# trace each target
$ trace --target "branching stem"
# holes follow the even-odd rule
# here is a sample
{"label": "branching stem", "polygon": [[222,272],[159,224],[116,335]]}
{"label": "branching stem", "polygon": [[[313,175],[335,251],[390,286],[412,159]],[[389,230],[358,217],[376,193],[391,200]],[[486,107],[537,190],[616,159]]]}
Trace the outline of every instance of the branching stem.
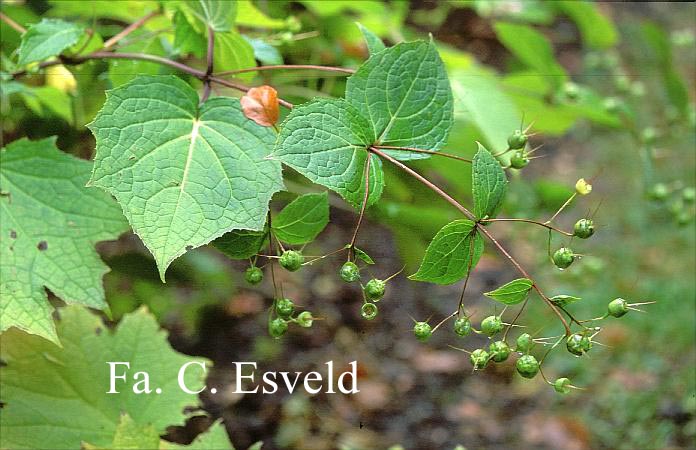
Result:
{"label": "branching stem", "polygon": [[354,69],[340,67],[316,65],[266,65],[256,67],[232,70],[217,73],[214,75],[219,77],[229,75],[234,75],[244,73],[265,71],[274,70],[315,70],[348,74],[356,73]]}

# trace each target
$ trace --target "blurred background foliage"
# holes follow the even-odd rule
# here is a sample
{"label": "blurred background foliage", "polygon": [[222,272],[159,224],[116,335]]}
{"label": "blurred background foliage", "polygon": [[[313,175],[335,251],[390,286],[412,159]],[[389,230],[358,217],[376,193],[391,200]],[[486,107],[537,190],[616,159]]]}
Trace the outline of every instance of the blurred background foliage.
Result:
{"label": "blurred background foliage", "polygon": [[[160,284],[153,262],[135,236],[128,235],[99,249],[113,271],[104,278],[113,321],[145,304],[171,332],[172,345],[184,352],[212,358],[218,368],[211,376],[227,383],[226,363],[257,359],[261,366],[303,370],[328,359],[355,356],[364,366],[364,394],[355,399],[293,396],[264,399],[231,395],[204,399],[213,417],[224,417],[233,442],[242,448],[260,439],[277,448],[382,448],[399,443],[407,448],[441,448],[461,443],[470,448],[609,448],[626,449],[693,448],[696,437],[696,302],[693,203],[686,194],[695,182],[694,104],[696,4],[688,3],[661,4],[518,1],[243,1],[237,3],[236,29],[221,37],[216,72],[265,64],[316,64],[355,67],[368,56],[356,21],[391,43],[433,36],[447,67],[455,97],[456,122],[445,151],[472,157],[478,140],[494,151],[505,150],[509,133],[532,122],[532,146],[542,145],[529,167],[509,174],[512,182],[504,213],[507,217],[547,218],[565,201],[579,177],[591,178],[596,190],[566,211],[559,221],[567,230],[578,218],[594,213],[598,234],[575,250],[586,255],[572,270],[558,272],[548,261],[545,231],[521,224],[497,224],[491,226],[553,294],[567,293],[584,298],[573,307],[581,316],[601,315],[607,302],[618,295],[633,301],[657,300],[646,314],[631,314],[619,322],[609,322],[600,336],[607,347],[594,352],[589,360],[559,354],[548,360],[547,372],[567,376],[586,389],[561,398],[539,382],[521,383],[506,366],[472,374],[464,356],[448,349],[446,343],[457,344],[451,336],[440,336],[427,346],[411,343],[409,314],[420,319],[449,312],[457,300],[457,289],[397,281],[385,301],[381,319],[369,324],[358,319],[359,293],[339,284],[334,275],[340,261],[331,261],[291,277],[281,276],[286,293],[324,318],[311,331],[297,330],[280,343],[265,336],[263,310],[273,294],[269,284],[254,292],[242,284],[243,265],[230,262],[212,249],[197,249],[173,263],[167,285]],[[85,158],[92,157],[95,142],[85,126],[102,106],[105,90],[124,83],[138,73],[172,73],[170,69],[145,62],[94,62],[34,75],[21,84],[2,77],[2,137],[4,144],[25,136],[35,139],[57,134],[60,149]],[[408,272],[418,265],[428,241],[440,227],[457,216],[455,211],[416,182],[385,165],[387,186],[383,200],[368,212],[369,226],[362,234],[363,245],[378,262],[376,275],[385,276],[405,264]],[[2,1],[2,12],[24,27],[46,17],[73,19],[94,30],[93,37],[76,45],[73,51],[88,51],[160,5],[153,1]],[[168,14],[159,16],[118,45],[118,50],[180,58],[202,68],[205,43],[197,42],[184,17],[172,17],[168,2],[162,2]],[[343,95],[345,77],[311,71],[270,71],[245,75],[242,81],[275,86],[283,98],[299,103],[318,97]],[[413,167],[469,203],[470,167],[433,157],[413,163]],[[332,198],[332,225],[307,252],[326,252],[345,244],[356,216],[337,198]],[[474,274],[472,293],[511,279],[513,273],[492,250]],[[14,71],[11,56],[19,44],[19,33],[1,22],[2,73]],[[533,301],[523,321],[531,329],[554,335],[544,306]],[[495,305],[476,294],[468,302],[475,321],[492,312]],[[318,190],[288,170],[288,188],[297,193]],[[177,429],[169,437],[186,440],[189,430]],[[236,92],[216,88],[214,94],[238,96]],[[662,185],[667,195],[655,195],[655,185]],[[281,205],[293,196],[280,194]]]}

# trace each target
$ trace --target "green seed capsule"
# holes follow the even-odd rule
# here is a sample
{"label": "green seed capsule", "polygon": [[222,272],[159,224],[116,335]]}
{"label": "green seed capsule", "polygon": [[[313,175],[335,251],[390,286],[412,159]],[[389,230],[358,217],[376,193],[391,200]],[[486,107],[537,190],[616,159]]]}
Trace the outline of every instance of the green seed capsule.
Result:
{"label": "green seed capsule", "polygon": [[517,338],[516,343],[516,351],[523,353],[528,353],[534,345],[533,339],[531,335],[527,333],[523,333]]}
{"label": "green seed capsule", "polygon": [[570,381],[567,377],[563,377],[555,380],[553,384],[554,390],[559,393],[563,394],[567,394],[571,391],[570,385]]}
{"label": "green seed capsule", "polygon": [[294,310],[294,303],[289,299],[285,298],[281,298],[276,301],[276,307],[275,305],[276,313],[281,317],[287,319],[293,314]]}
{"label": "green seed capsule", "polygon": [[304,261],[304,257],[299,251],[291,250],[285,250],[282,254],[279,260],[280,265],[287,270],[293,272],[298,270],[302,265]]}
{"label": "green seed capsule", "polygon": [[522,150],[516,151],[513,155],[510,160],[510,164],[512,168],[518,169],[522,169],[528,165],[530,161],[526,153]]}
{"label": "green seed capsule", "polygon": [[507,343],[503,341],[496,341],[491,343],[489,347],[489,351],[491,356],[491,359],[496,362],[502,362],[508,359],[511,351]]}
{"label": "green seed capsule", "polygon": [[567,338],[566,342],[567,350],[571,353],[577,356],[581,356],[589,351],[592,347],[592,343],[590,337],[580,333],[576,333]]}
{"label": "green seed capsule", "polygon": [[692,187],[688,187],[683,189],[682,193],[682,197],[685,202],[692,203],[696,200],[696,189]]}
{"label": "green seed capsule", "polygon": [[473,366],[475,370],[479,370],[484,369],[487,365],[490,358],[488,353],[483,349],[475,349],[470,355],[470,361]]}
{"label": "green seed capsule", "polygon": [[578,237],[582,239],[586,239],[590,237],[594,234],[594,225],[592,219],[580,219],[575,223],[574,228],[574,236]]}
{"label": "green seed capsule", "polygon": [[364,303],[361,308],[361,315],[364,319],[368,320],[372,320],[377,316],[378,312],[378,308],[375,304],[371,303]]}
{"label": "green seed capsule", "polygon": [[470,334],[472,330],[471,322],[468,317],[457,318],[454,322],[454,329],[455,333],[459,336],[464,337]]}
{"label": "green seed capsule", "polygon": [[259,267],[253,266],[247,269],[245,273],[245,281],[252,285],[256,285],[260,283],[263,279],[263,272]]}
{"label": "green seed capsule", "polygon": [[568,82],[564,85],[563,89],[565,97],[569,100],[574,101],[578,99],[580,94],[580,90],[578,85],[572,82]]}
{"label": "green seed capsule", "polygon": [[358,266],[354,262],[348,261],[342,265],[339,273],[342,280],[348,283],[354,282],[360,280],[360,272]]}
{"label": "green seed capsule", "polygon": [[279,338],[285,334],[288,328],[288,324],[284,319],[280,318],[275,318],[269,322],[269,334],[274,338]]}
{"label": "green seed capsule", "polygon": [[297,323],[300,327],[309,328],[312,326],[314,319],[311,312],[309,311],[303,311],[298,315],[296,319]]}
{"label": "green seed capsule", "polygon": [[629,312],[628,304],[627,301],[621,298],[617,298],[613,300],[608,304],[608,314],[614,317],[619,318],[623,316]]}
{"label": "green seed capsule", "polygon": [[554,253],[552,258],[554,263],[558,268],[563,269],[567,268],[574,262],[575,256],[572,250],[563,246]]}
{"label": "green seed capsule", "polygon": [[424,342],[428,340],[432,334],[432,329],[430,325],[426,322],[416,322],[413,329],[415,337],[420,341]]}
{"label": "green seed capsule", "polygon": [[522,355],[516,362],[516,367],[517,371],[522,377],[530,379],[535,377],[538,372],[540,367],[538,361],[534,356],[530,355]]}
{"label": "green seed capsule", "polygon": [[376,302],[382,299],[385,295],[386,283],[385,281],[379,279],[373,278],[365,285],[364,290],[366,296],[368,300]]}
{"label": "green seed capsule", "polygon": [[515,130],[512,135],[509,136],[507,140],[510,149],[514,150],[518,150],[524,148],[528,141],[528,137],[523,131],[519,130]]}
{"label": "green seed capsule", "polygon": [[653,200],[660,201],[665,200],[669,194],[669,188],[663,183],[657,183],[652,186],[648,192],[648,197]]}
{"label": "green seed capsule", "polygon": [[494,316],[489,316],[483,319],[481,323],[481,331],[485,334],[489,336],[493,336],[500,332],[504,329],[504,325],[501,318],[498,316],[492,315]]}

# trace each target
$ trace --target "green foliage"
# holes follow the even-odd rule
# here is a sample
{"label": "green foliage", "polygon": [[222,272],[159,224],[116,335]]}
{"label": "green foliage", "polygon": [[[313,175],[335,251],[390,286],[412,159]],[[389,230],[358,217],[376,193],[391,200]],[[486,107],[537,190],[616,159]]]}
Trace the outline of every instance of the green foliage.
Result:
{"label": "green foliage", "polygon": [[210,27],[213,31],[220,32],[224,32],[230,30],[235,18],[237,6],[235,2],[208,0],[185,0],[179,2],[180,7],[189,13],[207,27]]}
{"label": "green foliage", "polygon": [[509,282],[493,291],[484,293],[486,296],[506,305],[512,305],[517,304],[526,299],[529,292],[532,288],[533,284],[532,280],[525,278],[520,278]]}
{"label": "green foliage", "polygon": [[440,284],[450,284],[458,281],[473,270],[483,252],[484,244],[483,239],[477,231],[475,223],[465,219],[460,219],[447,224],[435,235],[427,249],[419,270],[408,278],[417,281],[425,281]]}
{"label": "green foliage", "polygon": [[19,140],[0,150],[0,201],[1,267],[2,301],[0,305],[0,332],[14,326],[57,343],[58,339],[51,315],[53,311],[44,288],[49,288],[54,294],[68,303],[77,303],[99,309],[107,309],[101,278],[108,270],[95,251],[93,246],[99,241],[115,239],[128,228],[118,207],[107,194],[84,188],[91,169],[91,164],[58,151],[53,137],[39,141]]}
{"label": "green foliage", "polygon": [[[273,133],[268,128],[260,127],[243,115],[238,100],[221,97],[211,99],[199,107],[196,93],[188,84],[173,76],[142,76],[121,87],[111,91],[103,108],[90,126],[97,140],[97,146],[94,169],[90,184],[105,189],[116,197],[132,227],[153,254],[163,280],[166,269],[174,259],[189,249],[200,246],[233,229],[262,230],[270,199],[282,186],[279,164],[265,159],[273,141]],[[142,111],[138,105],[151,105]]]}
{"label": "green foliage", "polygon": [[268,235],[267,231],[234,230],[226,233],[212,242],[213,246],[232,259],[246,259],[255,255],[259,252],[266,241]]}
{"label": "green foliage", "polygon": [[472,179],[472,184],[474,203],[474,213],[478,219],[487,218],[493,218],[501,206],[507,189],[507,179],[505,173],[500,164],[491,153],[479,144],[478,150],[473,160]]}
{"label": "green foliage", "polygon": [[575,22],[579,29],[585,44],[590,48],[601,49],[605,49],[613,47],[618,42],[618,33],[613,23],[610,19],[600,12],[598,7],[595,3],[580,1],[560,1],[555,3],[556,7],[563,13],[567,15]]}
{"label": "green foliage", "polygon": [[30,63],[42,61],[48,58],[59,54],[71,46],[78,42],[84,31],[82,27],[76,24],[57,19],[43,19],[42,21],[28,28],[26,32],[22,36],[22,41],[18,51],[18,65],[26,65]]}
{"label": "green foliage", "polygon": [[[8,364],[0,369],[3,413],[0,417],[1,445],[7,448],[78,448],[83,441],[96,446],[109,448],[116,438],[124,440],[126,431],[120,415],[127,414],[138,427],[152,426],[157,434],[164,433],[167,426],[183,424],[186,418],[183,409],[197,404],[196,398],[183,392],[177,385],[177,373],[184,363],[205,360],[184,356],[172,350],[154,318],[144,310],[127,315],[113,332],[104,326],[101,320],[83,308],[73,307],[61,308],[56,332],[64,347],[58,347],[37,337],[12,330],[2,334],[2,359]],[[129,380],[136,371],[143,371],[149,373],[151,389],[161,388],[161,394],[135,394],[128,385],[116,384],[119,394],[107,395],[109,371],[106,361],[126,361],[130,363]],[[189,389],[197,390],[203,385],[203,374],[199,367],[193,366],[184,376]],[[116,374],[126,371],[125,366],[120,366]]]}
{"label": "green foliage", "polygon": [[296,245],[304,244],[313,241],[316,237],[326,226],[329,220],[329,215],[328,194],[325,192],[317,194],[307,194],[299,197],[286,206],[274,219],[272,225],[272,231],[278,239],[289,244]]}
{"label": "green foliage", "polygon": [[365,40],[370,55],[373,55],[385,49],[386,47],[381,39],[376,35],[359,23],[356,23]]}

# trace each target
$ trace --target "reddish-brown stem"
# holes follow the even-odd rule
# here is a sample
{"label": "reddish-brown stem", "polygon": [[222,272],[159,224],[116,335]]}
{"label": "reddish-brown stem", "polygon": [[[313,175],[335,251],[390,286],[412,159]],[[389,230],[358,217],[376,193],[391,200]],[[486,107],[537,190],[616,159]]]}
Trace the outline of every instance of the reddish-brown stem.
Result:
{"label": "reddish-brown stem", "polygon": [[264,66],[261,66],[250,68],[232,70],[216,73],[215,76],[222,76],[239,74],[243,73],[264,71],[273,70],[318,70],[322,71],[349,74],[355,73],[354,69],[330,66],[312,65],[268,65]]}
{"label": "reddish-brown stem", "polygon": [[557,232],[566,236],[572,237],[575,234],[567,232],[547,223],[542,222],[530,219],[514,218],[495,218],[491,219],[482,219],[479,221],[483,223],[502,222],[521,222],[534,224]]}
{"label": "reddish-brown stem", "polygon": [[369,178],[371,161],[372,155],[368,151],[367,158],[365,162],[364,172],[363,176],[365,180],[363,201],[362,202],[360,211],[356,226],[353,234],[351,240],[349,248],[349,252],[353,253],[353,250],[358,234],[364,215],[368,203],[369,197]]}
{"label": "reddish-brown stem", "polygon": [[1,20],[7,24],[16,31],[21,34],[24,34],[27,30],[23,26],[16,22],[12,19],[4,14],[5,13],[0,12],[0,20]]}
{"label": "reddish-brown stem", "polygon": [[459,156],[442,152],[409,147],[390,146],[382,145],[376,145],[375,147],[379,149],[383,149],[401,151],[406,151],[425,154],[434,155],[440,156],[465,162],[469,163],[473,162],[469,159]]}
{"label": "reddish-brown stem", "polygon": [[156,10],[148,14],[135,22],[134,22],[112,37],[105,42],[102,49],[107,50],[111,48],[121,40],[126,37],[133,32],[140,28],[148,21],[152,18],[160,14],[160,11]]}
{"label": "reddish-brown stem", "polygon": [[204,83],[204,90],[201,99],[201,103],[205,102],[208,98],[210,94],[211,90],[211,83],[210,76],[213,72],[213,68],[214,60],[213,62],[214,48],[214,30],[209,25],[208,30],[207,50],[206,57],[206,67],[207,67],[203,81]]}
{"label": "reddish-brown stem", "polygon": [[[490,233],[475,217],[470,211],[449,195],[437,186],[415,171],[389,155],[372,146],[370,151],[392,163],[418,180],[436,193],[461,212],[468,218],[476,223],[477,229],[494,244],[494,245],[511,263],[525,278],[532,279],[528,273],[516,260]],[[544,293],[540,289],[534,281],[533,287],[547,304],[551,308],[561,321],[568,336],[570,333],[570,328],[566,320]]]}

